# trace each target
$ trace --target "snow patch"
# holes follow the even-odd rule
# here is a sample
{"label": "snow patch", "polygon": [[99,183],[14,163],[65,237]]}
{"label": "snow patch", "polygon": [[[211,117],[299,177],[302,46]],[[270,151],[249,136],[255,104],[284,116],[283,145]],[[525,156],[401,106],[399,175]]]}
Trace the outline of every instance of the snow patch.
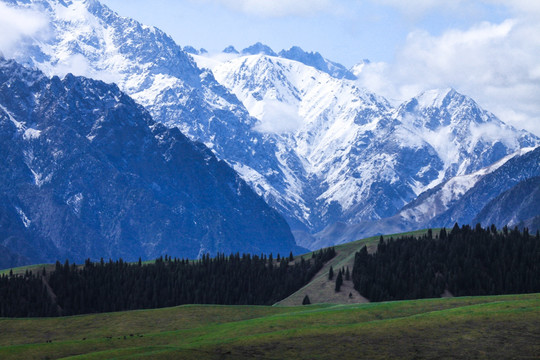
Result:
{"label": "snow patch", "polygon": [[435,89],[426,91],[422,93],[417,97],[418,105],[422,108],[439,108],[443,106],[443,102],[446,97],[452,90],[450,87],[445,89]]}
{"label": "snow patch", "polygon": [[72,208],[75,213],[75,214],[79,215],[82,207],[82,202],[85,196],[81,193],[77,193],[69,198],[66,203]]}
{"label": "snow patch", "polygon": [[26,129],[23,135],[23,138],[26,140],[30,140],[39,138],[41,135],[41,130],[33,129],[34,128],[29,128],[27,129]]}
{"label": "snow patch", "polygon": [[15,125],[19,132],[20,131],[24,131],[26,128],[25,124],[26,123],[17,121],[13,115],[8,109],[1,105],[0,104],[0,109],[5,112],[11,122]]}
{"label": "snow patch", "polygon": [[20,217],[25,227],[25,228],[29,228],[31,224],[31,222],[22,209],[16,206],[16,210]]}

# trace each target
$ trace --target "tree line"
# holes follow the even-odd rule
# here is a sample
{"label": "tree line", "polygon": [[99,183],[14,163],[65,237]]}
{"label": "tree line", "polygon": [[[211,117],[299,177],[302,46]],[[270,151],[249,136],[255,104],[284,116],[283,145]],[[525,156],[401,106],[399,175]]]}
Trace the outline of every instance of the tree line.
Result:
{"label": "tree line", "polygon": [[87,260],[84,265],[57,262],[55,270],[48,273],[44,270],[37,273],[27,272],[23,275],[1,275],[0,280],[0,317],[11,317],[58,316],[166,307],[187,304],[260,305],[270,305],[289,296],[307,283],[335,253],[335,248],[328,248],[313,253],[311,257],[294,261],[291,253],[289,257],[259,255],[219,254],[212,259],[208,254],[195,261],[160,256],[154,263],[127,263],[121,260],[93,262]]}
{"label": "tree line", "polygon": [[540,292],[540,232],[531,237],[526,228],[522,233],[516,228],[509,230],[507,226],[500,231],[493,225],[485,229],[478,225],[472,229],[468,224],[460,227],[456,224],[449,233],[443,228],[436,237],[430,229],[423,237],[404,236],[397,239],[390,238],[387,242],[381,237],[375,253],[369,255],[366,246],[356,253],[352,276],[355,289],[371,301],[382,301],[439,297],[447,291],[456,296],[471,296],[528,293]]}

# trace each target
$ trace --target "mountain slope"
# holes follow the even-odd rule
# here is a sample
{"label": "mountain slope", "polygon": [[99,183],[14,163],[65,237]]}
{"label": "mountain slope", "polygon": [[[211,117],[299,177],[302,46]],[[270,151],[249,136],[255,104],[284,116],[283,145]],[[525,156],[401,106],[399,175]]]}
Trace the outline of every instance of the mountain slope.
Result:
{"label": "mountain slope", "polygon": [[204,145],[191,142],[176,128],[169,128],[154,122],[148,113],[114,85],[69,75],[61,80],[57,77],[49,79],[12,61],[1,60],[0,68],[0,160],[3,171],[0,178],[2,204],[0,212],[1,245],[35,263],[65,258],[81,261],[87,257],[93,258],[108,257],[134,260],[140,257],[153,258],[163,254],[193,258],[207,252],[286,252],[296,249],[289,227],[282,217],[272,209],[224,162],[218,160]]}
{"label": "mountain slope", "polygon": [[[301,196],[308,205],[311,222],[310,232],[318,232],[335,223],[356,224],[391,217],[420,194],[458,175],[470,174],[524,147],[538,144],[538,138],[524,131],[517,130],[503,123],[492,114],[482,109],[471,99],[451,89],[427,91],[394,109],[385,99],[357,87],[355,82],[336,78],[298,61],[260,54],[249,56],[238,56],[211,67],[216,79],[240,98],[252,116],[260,120],[259,129],[294,151],[300,158],[307,178],[312,180],[309,186],[311,192]],[[309,243],[313,238],[306,236],[304,242]]]}
{"label": "mountain slope", "polygon": [[523,155],[535,149],[533,148],[524,148],[514,153],[507,156],[487,167],[466,175],[458,175],[443,183],[419,195],[417,199],[408,204],[399,212],[399,216],[408,221],[418,224],[423,224],[452,207],[454,203],[458,201],[484,177],[489,174],[495,171],[512,159]]}
{"label": "mountain slope", "polygon": [[[427,225],[434,226],[451,226],[455,223],[471,223],[489,202],[506,191],[511,189],[522,181],[540,176],[540,146],[534,150],[508,160],[505,164],[482,178],[456,202],[447,210],[429,221]],[[510,208],[508,213],[512,213],[514,209]]]}
{"label": "mountain slope", "polygon": [[480,223],[484,226],[488,226],[494,224],[499,227],[506,225],[511,226],[516,226],[519,222],[526,221],[540,215],[540,177],[537,176],[520,182],[510,189],[504,192],[489,202],[478,214],[473,221],[473,223]]}

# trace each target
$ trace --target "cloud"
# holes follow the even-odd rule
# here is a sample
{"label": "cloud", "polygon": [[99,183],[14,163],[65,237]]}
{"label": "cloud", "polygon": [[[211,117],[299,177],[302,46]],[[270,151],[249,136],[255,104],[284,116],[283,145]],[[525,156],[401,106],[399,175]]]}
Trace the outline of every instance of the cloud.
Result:
{"label": "cloud", "polygon": [[298,109],[294,106],[275,100],[265,100],[264,105],[264,110],[261,121],[256,125],[255,130],[265,133],[281,133],[292,132],[300,128],[303,123],[303,119],[298,114]]}
{"label": "cloud", "polygon": [[518,128],[524,128],[540,136],[540,66],[538,60],[540,56],[540,22],[523,19],[508,19],[498,24],[484,22],[465,30],[448,30],[437,37],[425,31],[415,31],[410,33],[403,48],[399,51],[393,64],[375,63],[364,66],[360,75],[362,85],[391,99],[405,100],[425,89],[451,87],[477,100],[481,106],[497,115],[504,121]]}
{"label": "cloud", "polygon": [[373,2],[380,5],[380,4],[396,8],[403,13],[409,16],[417,17],[423,15],[428,12],[435,9],[451,10],[455,10],[463,6],[463,0],[411,0],[407,1],[397,0],[370,0]]}
{"label": "cloud", "polygon": [[5,57],[9,57],[18,49],[25,38],[36,36],[41,36],[45,34],[48,26],[48,20],[46,16],[37,12],[25,9],[17,9],[9,6],[0,1],[0,35],[0,50]]}
{"label": "cloud", "polygon": [[102,70],[93,68],[88,60],[84,55],[76,53],[62,58],[53,65],[49,66],[46,64],[42,64],[42,70],[50,76],[55,75],[62,77],[70,73],[76,76],[82,76],[103,81],[107,83],[119,83],[122,78],[120,74],[105,70]]}
{"label": "cloud", "polygon": [[540,1],[522,0],[483,0],[483,2],[491,4],[500,5],[504,6],[514,11],[514,12],[523,16],[536,16],[540,15]]}
{"label": "cloud", "polygon": [[281,17],[293,15],[308,16],[330,9],[332,4],[336,0],[297,0],[293,1],[287,0],[203,0],[207,2],[221,4],[234,10],[243,12],[247,14],[260,16],[263,17]]}
{"label": "cloud", "polygon": [[[528,0],[437,0],[411,0],[407,1],[397,0],[369,0],[374,4],[392,7],[404,14],[409,16],[416,17],[424,16],[437,11],[452,12],[457,15],[462,15],[470,11],[475,12],[483,6],[496,6],[504,8],[522,16],[540,15],[540,2]],[[356,0],[359,1],[366,1],[364,0]]]}

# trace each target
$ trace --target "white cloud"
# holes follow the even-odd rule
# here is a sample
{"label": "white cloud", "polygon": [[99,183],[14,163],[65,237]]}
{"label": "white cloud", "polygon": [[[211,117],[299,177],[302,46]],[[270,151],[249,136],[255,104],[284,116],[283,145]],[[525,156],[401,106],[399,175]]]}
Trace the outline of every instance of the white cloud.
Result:
{"label": "white cloud", "polygon": [[498,5],[502,5],[508,8],[521,15],[528,16],[535,16],[540,15],[540,2],[535,0],[483,0],[483,2]]}
{"label": "white cloud", "polygon": [[86,57],[81,54],[72,54],[61,59],[53,66],[49,66],[46,64],[42,64],[42,69],[48,76],[56,75],[62,77],[70,73],[76,76],[82,76],[103,81],[107,83],[119,83],[122,78],[120,74],[104,70],[100,70],[93,68]]}
{"label": "white cloud", "polygon": [[406,1],[398,0],[370,0],[377,4],[381,4],[389,6],[396,8],[406,15],[417,17],[423,15],[431,10],[436,9],[454,10],[462,7],[463,0],[410,0]]}
{"label": "white cloud", "polygon": [[391,98],[403,100],[416,95],[420,91],[432,88],[452,87],[478,101],[481,106],[494,113],[504,121],[518,128],[524,128],[540,136],[540,37],[540,22],[523,19],[505,20],[499,24],[485,23],[478,24],[466,30],[449,30],[438,36],[434,36],[424,31],[416,31],[409,34],[405,44],[393,64],[370,64],[364,67],[360,75],[360,80],[365,87]]}
{"label": "white cloud", "polygon": [[44,15],[34,11],[11,7],[0,1],[0,50],[5,57],[11,57],[12,53],[18,48],[23,40],[28,37],[45,35],[48,25],[48,19]]}
{"label": "white cloud", "polygon": [[303,119],[298,114],[298,109],[294,106],[275,100],[264,100],[264,109],[261,120],[256,126],[255,130],[266,133],[282,133],[295,131],[301,127],[303,123]]}
{"label": "white cloud", "polygon": [[280,17],[292,15],[307,16],[315,14],[321,11],[330,9],[332,4],[336,0],[297,0],[293,1],[289,0],[203,0],[209,2],[218,3],[235,10],[243,12],[247,14],[265,17]]}
{"label": "white cloud", "polygon": [[[371,0],[372,3],[379,5],[384,5],[392,7],[398,10],[402,13],[410,16],[417,17],[430,14],[433,11],[449,11],[461,15],[470,11],[475,12],[483,5],[494,6],[500,6],[522,16],[540,15],[540,1],[532,0],[411,0],[407,1],[397,0]],[[366,1],[364,0],[356,0],[359,1]]]}

